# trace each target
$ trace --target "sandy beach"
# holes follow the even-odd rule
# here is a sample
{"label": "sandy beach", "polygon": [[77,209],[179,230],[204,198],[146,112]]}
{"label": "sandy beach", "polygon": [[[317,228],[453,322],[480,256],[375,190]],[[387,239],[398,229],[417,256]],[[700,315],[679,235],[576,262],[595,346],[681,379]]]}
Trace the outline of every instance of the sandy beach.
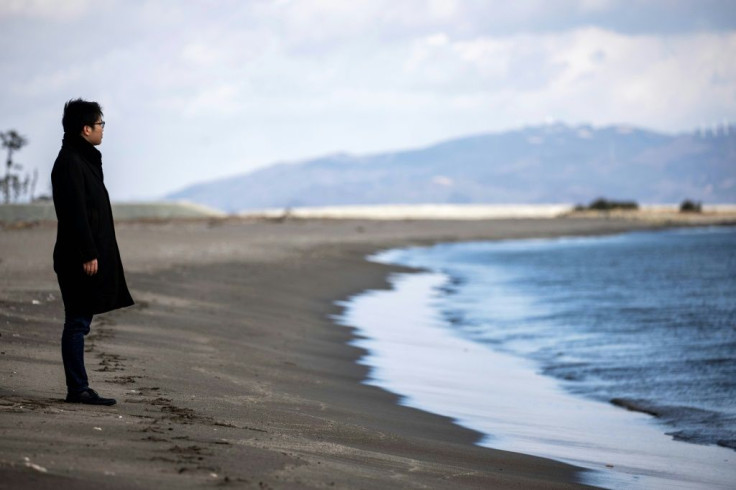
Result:
{"label": "sandy beach", "polygon": [[330,320],[342,310],[334,303],[369,289],[387,287],[386,276],[397,268],[366,261],[364,256],[382,249],[447,241],[602,234],[672,225],[668,222],[590,217],[459,221],[422,221],[201,219],[118,223],[117,233],[130,288],[137,305],[95,318],[87,348],[87,367],[93,389],[118,399],[118,406],[101,408],[63,403],[65,388],[59,348],[63,309],[51,262],[56,223],[8,226],[0,235],[0,488],[180,488],[216,486],[254,488],[575,488],[578,469],[558,462],[475,446],[480,434],[454,425],[450,419],[398,405],[396,396],[364,383],[367,368],[356,363],[364,351],[349,345],[355,332]]}

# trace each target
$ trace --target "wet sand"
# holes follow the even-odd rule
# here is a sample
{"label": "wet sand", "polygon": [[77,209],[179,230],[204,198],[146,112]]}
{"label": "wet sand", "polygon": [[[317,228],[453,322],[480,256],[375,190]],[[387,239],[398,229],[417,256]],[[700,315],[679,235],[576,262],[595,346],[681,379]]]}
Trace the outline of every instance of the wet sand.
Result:
{"label": "wet sand", "polygon": [[330,321],[341,310],[334,302],[370,289],[386,287],[386,276],[397,268],[364,261],[366,255],[385,248],[447,241],[599,234],[661,226],[641,221],[600,218],[562,218],[477,221],[234,220],[226,219],[118,223],[118,238],[135,306],[95,317],[85,356],[92,387],[119,400],[115,407],[91,407],[63,403],[65,391],[59,348],[63,310],[51,264],[55,223],[0,230],[0,488],[183,488],[221,485],[252,488],[575,488],[578,470],[562,463],[475,446],[480,435],[439,416],[398,405],[395,395],[362,383],[367,369],[355,362],[364,352],[349,345],[355,333]]}

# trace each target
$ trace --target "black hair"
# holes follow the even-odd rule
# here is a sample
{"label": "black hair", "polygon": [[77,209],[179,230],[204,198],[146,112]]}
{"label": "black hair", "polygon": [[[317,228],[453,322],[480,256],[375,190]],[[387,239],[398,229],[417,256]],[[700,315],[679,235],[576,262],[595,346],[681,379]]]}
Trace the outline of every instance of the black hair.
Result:
{"label": "black hair", "polygon": [[103,114],[101,106],[96,102],[86,101],[80,98],[78,99],[70,100],[65,103],[62,123],[65,134],[79,134],[83,130],[84,126],[92,126]]}

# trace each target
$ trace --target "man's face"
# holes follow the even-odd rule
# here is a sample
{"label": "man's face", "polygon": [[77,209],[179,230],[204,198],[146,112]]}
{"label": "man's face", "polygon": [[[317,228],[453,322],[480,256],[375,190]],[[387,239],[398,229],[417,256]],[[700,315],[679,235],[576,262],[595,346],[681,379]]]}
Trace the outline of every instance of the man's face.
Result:
{"label": "man's face", "polygon": [[84,126],[82,133],[82,137],[86,139],[89,143],[96,146],[101,144],[103,136],[105,122],[99,117],[94,124],[90,126]]}

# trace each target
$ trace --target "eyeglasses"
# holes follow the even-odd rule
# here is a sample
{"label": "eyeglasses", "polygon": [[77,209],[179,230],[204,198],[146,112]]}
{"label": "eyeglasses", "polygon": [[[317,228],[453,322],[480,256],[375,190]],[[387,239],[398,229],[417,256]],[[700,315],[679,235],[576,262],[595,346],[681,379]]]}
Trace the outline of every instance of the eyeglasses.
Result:
{"label": "eyeglasses", "polygon": [[100,125],[103,129],[104,128],[106,123],[104,122],[106,121],[99,121],[101,122],[96,122],[92,124],[92,126],[96,125]]}

